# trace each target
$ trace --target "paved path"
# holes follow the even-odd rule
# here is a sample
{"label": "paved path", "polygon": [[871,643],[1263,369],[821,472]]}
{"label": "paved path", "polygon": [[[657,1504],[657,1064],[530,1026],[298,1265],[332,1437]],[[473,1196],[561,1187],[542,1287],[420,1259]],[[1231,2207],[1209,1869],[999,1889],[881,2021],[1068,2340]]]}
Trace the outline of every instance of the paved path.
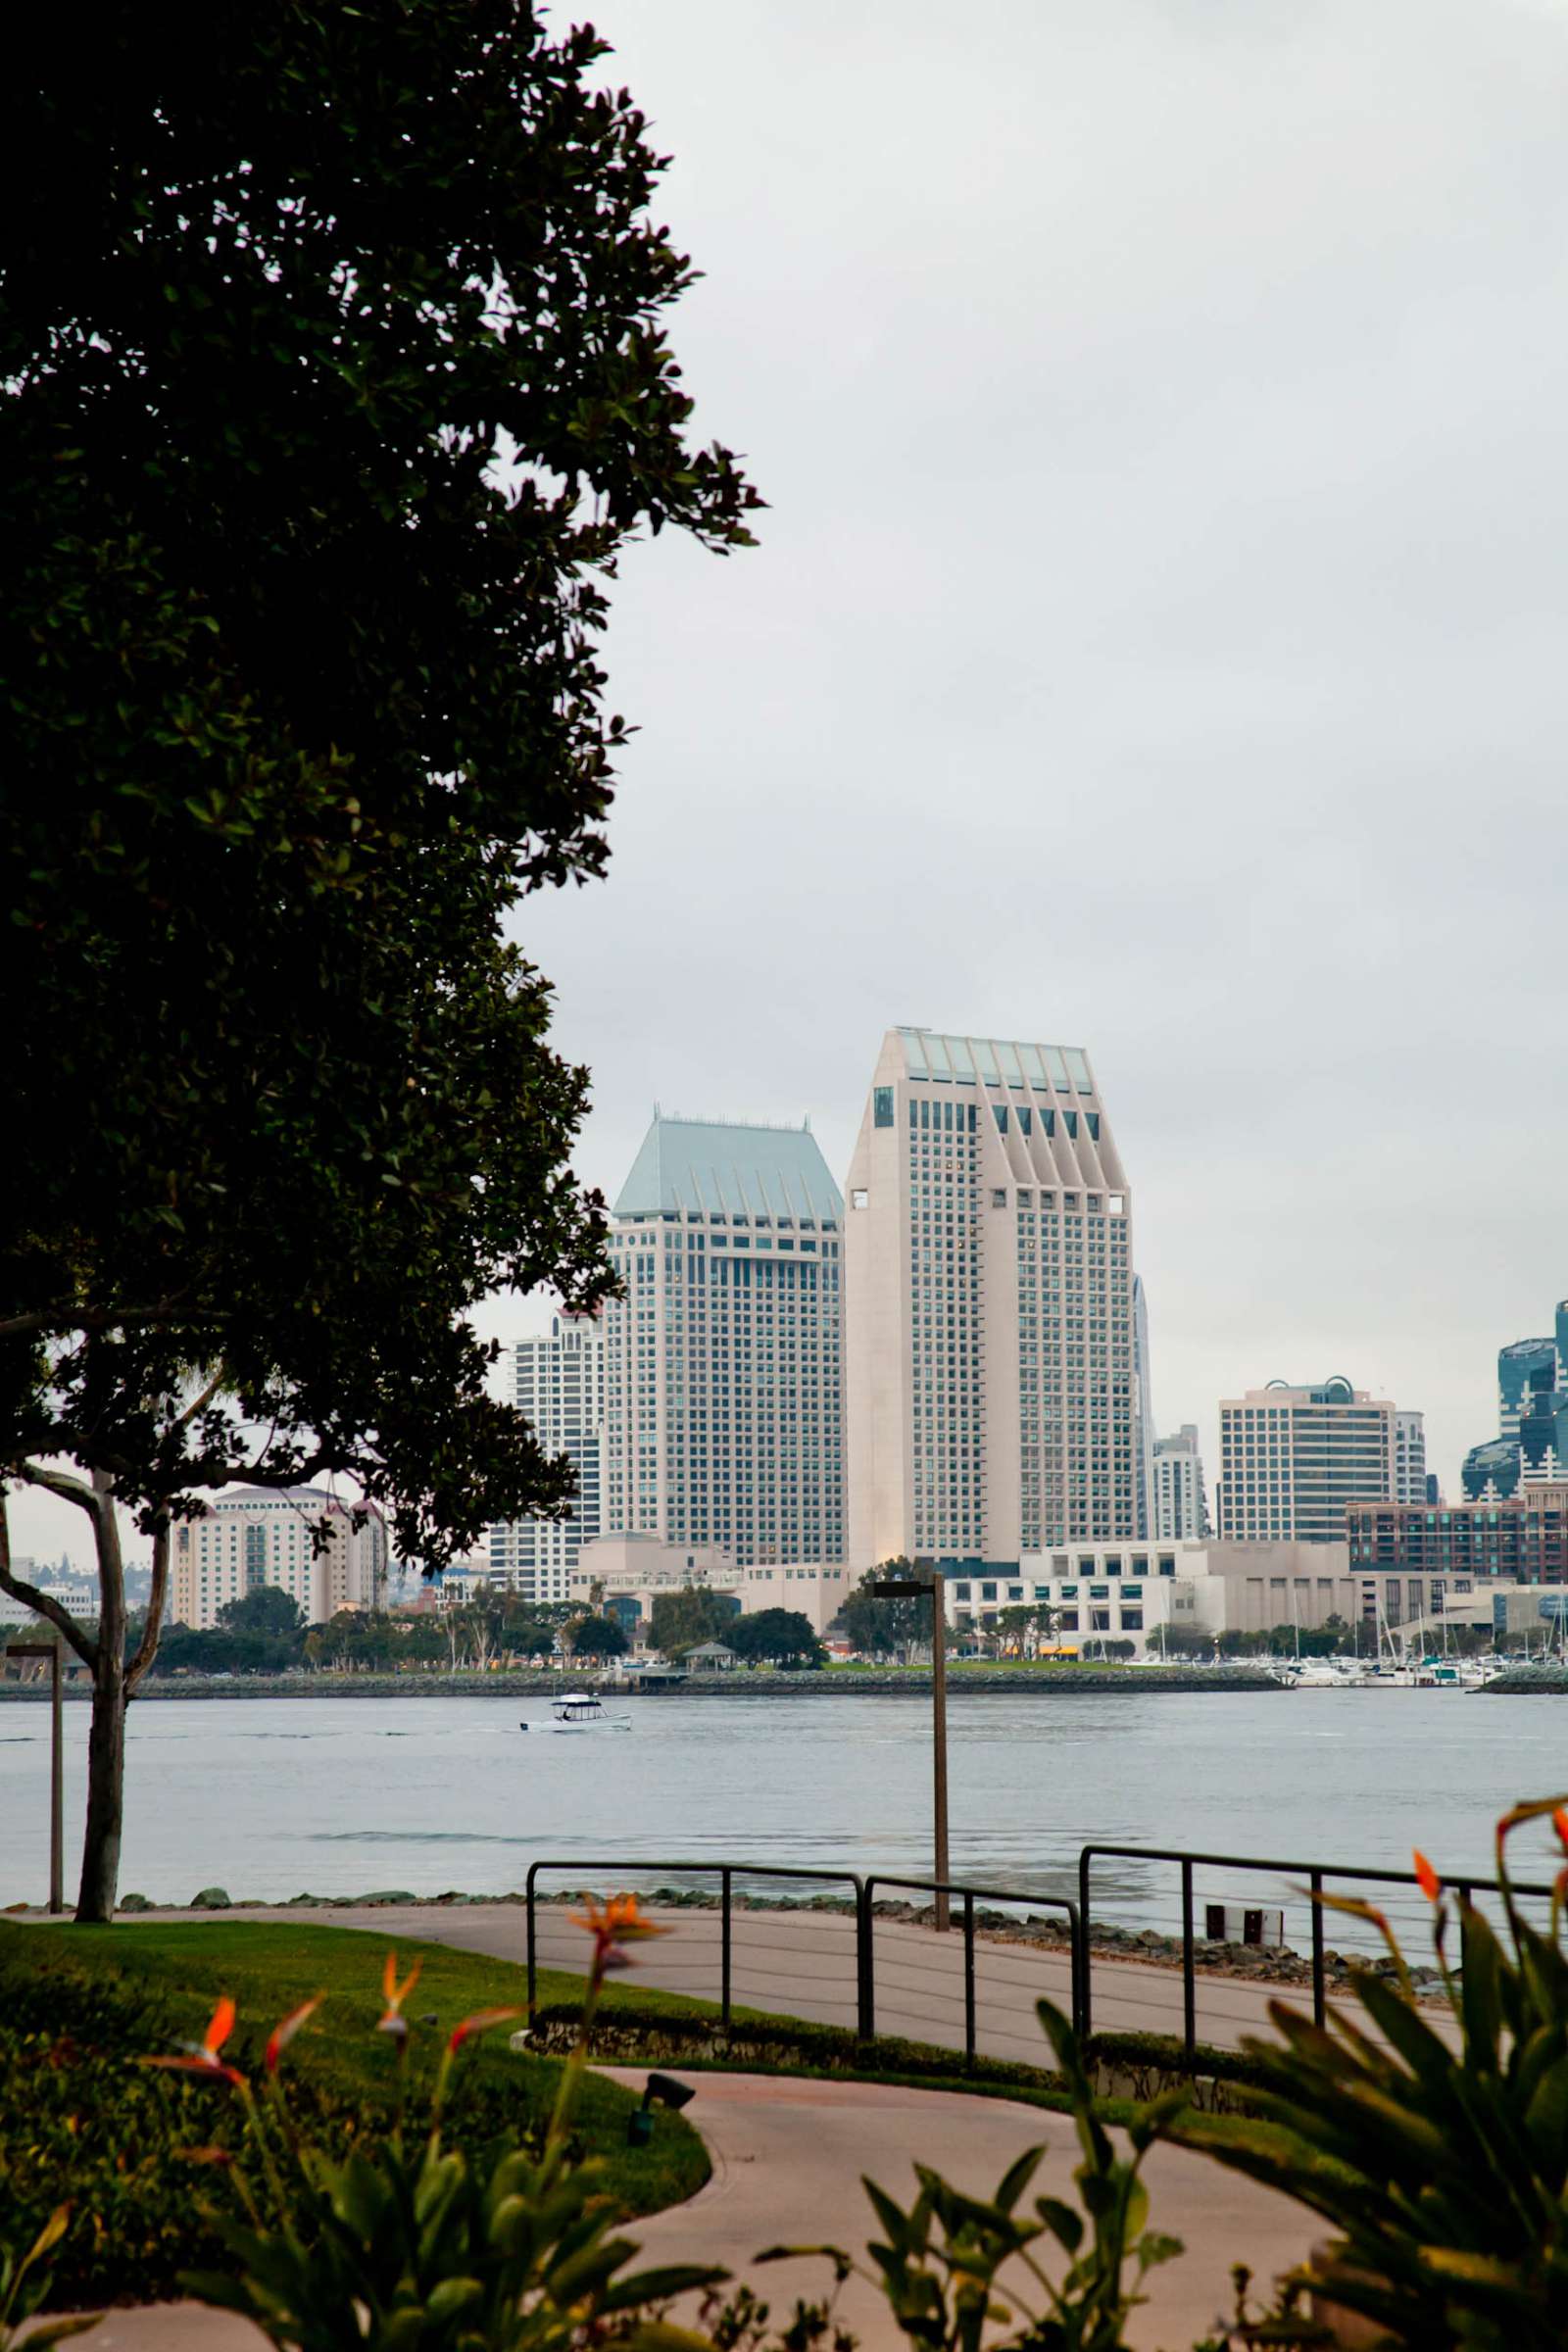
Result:
{"label": "paved path", "polygon": [[[701,2128],[713,2161],[712,2179],[692,2201],[630,2226],[646,2263],[700,2261],[725,2266],[788,2320],[797,2297],[817,2298],[831,2289],[830,2267],[811,2258],[760,2266],[755,2257],[772,2242],[840,2243],[859,2256],[876,2224],[858,2183],[866,2174],[904,2201],[914,2193],[913,2160],[934,2162],[960,2187],[986,2195],[1022,2149],[1044,2142],[1048,2150],[1035,2190],[1064,2193],[1078,2156],[1070,2118],[996,2100],[876,2084],[701,2074],[689,2117]],[[1146,2162],[1153,2227],[1184,2239],[1186,2254],[1152,2277],[1152,2301],[1130,2324],[1126,2341],[1138,2352],[1193,2342],[1229,2305],[1229,2267],[1242,2258],[1264,2279],[1302,2260],[1320,2227],[1302,2210],[1178,2149],[1155,2149]],[[112,2312],[89,2340],[97,2352],[259,2352],[261,2333],[233,2316],[183,2305]],[[869,2352],[895,2352],[904,2342],[873,2285],[852,2278],[836,2309]],[[640,2086],[642,2071],[607,2069],[613,2078]]]}
{"label": "paved path", "polygon": [[[805,1910],[734,1912],[732,1937],[732,1997],[736,2005],[854,2029],[857,2020],[855,1928],[850,1914]],[[881,1918],[874,1929],[877,2032],[962,2050],[964,2011],[962,1936]],[[1044,1994],[1065,2010],[1070,2007],[1070,1970],[1066,1955],[979,1937],[976,1944],[976,2045],[986,2055],[1032,2064],[1051,2063],[1033,2005]],[[399,1942],[418,1937],[517,1962],[525,1958],[525,1919],[520,1903],[471,1906],[379,1906],[323,1910],[232,1910],[220,1917],[364,1930]],[[670,1933],[636,1949],[636,1976],[653,1986],[716,2001],[720,1991],[720,1922],[715,1910],[657,1909],[652,1913]],[[1182,1982],[1179,1970],[1097,1957],[1093,1966],[1093,2021],[1096,2029],[1182,2034]],[[1235,2047],[1246,2034],[1269,2034],[1267,2003],[1283,1989],[1244,1980],[1200,1976],[1198,1981],[1198,2034],[1218,2046]],[[540,1966],[582,1973],[587,1941],[563,1905],[539,1905]],[[188,1922],[210,1916],[181,1912],[155,1915]]]}
{"label": "paved path", "polygon": [[[1079,2158],[1072,2118],[995,2099],[877,2084],[703,2074],[687,2116],[702,2129],[713,2159],[713,2179],[692,2201],[632,2226],[650,2260],[721,2262],[787,2320],[797,2297],[820,2297],[832,2283],[828,2265],[808,2259],[758,2266],[754,2256],[772,2243],[836,2243],[859,2255],[877,2225],[858,2183],[867,2175],[905,2203],[915,2193],[914,2159],[935,2164],[959,2187],[986,2197],[1022,2150],[1044,2142],[1048,2150],[1032,2193],[1071,2194],[1071,2174]],[[1240,2258],[1264,2280],[1303,2260],[1323,2227],[1306,2211],[1184,2150],[1156,2148],[1146,2161],[1153,2227],[1184,2240],[1185,2255],[1151,2276],[1151,2303],[1132,2318],[1125,2341],[1138,2352],[1192,2343],[1232,2307],[1228,2273]],[[868,2352],[892,2352],[903,2340],[874,2285],[852,2278],[837,2308]],[[636,2086],[640,2072],[604,2070]]]}

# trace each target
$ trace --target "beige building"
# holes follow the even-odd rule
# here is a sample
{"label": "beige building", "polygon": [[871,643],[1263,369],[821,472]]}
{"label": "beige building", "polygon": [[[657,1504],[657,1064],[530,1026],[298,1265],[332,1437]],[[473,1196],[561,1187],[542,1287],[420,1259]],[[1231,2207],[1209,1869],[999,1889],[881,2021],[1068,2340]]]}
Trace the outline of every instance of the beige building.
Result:
{"label": "beige building", "polygon": [[583,1547],[570,1579],[572,1600],[587,1603],[597,1589],[605,1605],[635,1598],[640,1616],[648,1618],[656,1595],[690,1586],[733,1597],[738,1613],[754,1613],[776,1606],[806,1615],[817,1633],[836,1615],[852,1584],[845,1567],[838,1563],[738,1564],[714,1548],[674,1544],[647,1536],[609,1536]]}
{"label": "beige building", "polygon": [[1294,1387],[1283,1380],[1220,1403],[1221,1459],[1216,1491],[1218,1528],[1224,1538],[1239,1541],[1300,1540],[1313,1543],[1341,1542],[1347,1537],[1346,1507],[1354,1502],[1421,1499],[1424,1495],[1424,1445],[1416,1451],[1420,1415],[1400,1412],[1394,1403],[1354,1390],[1348,1380],[1336,1376],[1315,1387]]}
{"label": "beige building", "polygon": [[363,1525],[356,1528],[351,1508],[322,1489],[304,1488],[279,1491],[257,1489],[221,1496],[196,1519],[180,1522],[173,1533],[169,1620],[199,1631],[213,1627],[223,1604],[268,1586],[280,1589],[295,1600],[308,1623],[323,1623],[343,1609],[372,1609],[383,1603],[387,1563],[386,1529],[380,1512],[370,1505]]}
{"label": "beige building", "polygon": [[1132,1537],[1138,1523],[1131,1220],[1126,1178],[1092,1069],[1082,1050],[896,1029],[884,1038],[846,1186],[846,1455],[850,1566],[857,1572],[898,1555],[979,1569],[1054,1544]]}

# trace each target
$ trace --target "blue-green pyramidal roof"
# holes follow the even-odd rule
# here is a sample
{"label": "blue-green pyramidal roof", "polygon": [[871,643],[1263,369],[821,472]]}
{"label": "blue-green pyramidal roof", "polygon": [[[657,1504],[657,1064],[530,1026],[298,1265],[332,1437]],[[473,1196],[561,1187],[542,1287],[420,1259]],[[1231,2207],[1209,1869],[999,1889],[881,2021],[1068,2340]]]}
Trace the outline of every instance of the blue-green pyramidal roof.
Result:
{"label": "blue-green pyramidal roof", "polygon": [[613,1207],[615,1217],[678,1210],[838,1219],[843,1199],[809,1128],[784,1128],[655,1117]]}

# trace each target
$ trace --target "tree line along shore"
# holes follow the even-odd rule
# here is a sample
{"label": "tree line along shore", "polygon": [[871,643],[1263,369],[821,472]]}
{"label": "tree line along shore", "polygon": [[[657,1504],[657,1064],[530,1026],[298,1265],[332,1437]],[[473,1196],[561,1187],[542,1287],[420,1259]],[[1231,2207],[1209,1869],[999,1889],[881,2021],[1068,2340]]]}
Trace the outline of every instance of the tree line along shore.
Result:
{"label": "tree line along shore", "polygon": [[[178,1675],[146,1679],[137,1692],[137,1701],[205,1699],[449,1698],[542,1698],[561,1694],[567,1682],[560,1673],[514,1671],[380,1675],[324,1670],[301,1674],[212,1677]],[[1247,1667],[1130,1669],[1055,1665],[1010,1671],[949,1669],[949,1695],[1022,1695],[1046,1697],[1114,1692],[1186,1691],[1224,1692],[1279,1690],[1285,1687],[1265,1673]],[[728,1672],[644,1686],[632,1680],[614,1685],[615,1696],[652,1704],[687,1697],[773,1700],[870,1696],[930,1698],[931,1678],[928,1669],[838,1669],[826,1673]],[[47,1677],[26,1681],[0,1680],[0,1700],[48,1701]],[[84,1679],[65,1684],[67,1698],[90,1699],[91,1685]]]}

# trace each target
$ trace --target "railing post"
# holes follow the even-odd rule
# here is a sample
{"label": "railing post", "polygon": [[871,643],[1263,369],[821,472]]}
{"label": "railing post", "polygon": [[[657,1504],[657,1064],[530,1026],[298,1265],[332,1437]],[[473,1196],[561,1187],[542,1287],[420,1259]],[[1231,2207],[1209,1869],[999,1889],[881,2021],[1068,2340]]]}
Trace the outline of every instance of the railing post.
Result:
{"label": "railing post", "polygon": [[1181,1864],[1183,1965],[1184,2035],[1186,2054],[1190,2063],[1195,2059],[1197,2041],[1196,2019],[1196,1984],[1194,1939],[1194,1906],[1193,1868],[1191,1860],[1184,1858]]}
{"label": "railing post", "polygon": [[538,1864],[531,1864],[528,1870],[525,1882],[526,1929],[526,2004],[530,2029],[533,2024],[536,2006],[536,1876]]}
{"label": "railing post", "polygon": [[732,1947],[732,1869],[727,1865],[721,1869],[721,2025],[724,2035],[728,2037],[731,2019]]}
{"label": "railing post", "polygon": [[976,1996],[975,1991],[974,1894],[966,1889],[963,1898],[965,2045],[966,2070],[973,2071],[976,2059]]}
{"label": "railing post", "polygon": [[857,1915],[858,1919],[858,2038],[868,2044],[874,2036],[875,2015],[872,1893],[875,1882],[871,1880],[858,1886]]}
{"label": "railing post", "polygon": [[1092,1848],[1086,1847],[1081,1850],[1079,1868],[1080,1890],[1079,1913],[1079,1933],[1082,1964],[1080,1997],[1081,2007],[1079,2033],[1082,2039],[1087,2040],[1092,2033],[1091,1890]]}
{"label": "railing post", "polygon": [[1323,1888],[1322,1871],[1315,1869],[1310,1874],[1311,1919],[1311,1971],[1313,2017],[1316,2026],[1322,2030],[1326,2017],[1325,1964],[1322,1892]]}
{"label": "railing post", "polygon": [[1075,2034],[1082,2034],[1081,1947],[1080,1917],[1077,1905],[1069,1903],[1067,1907],[1070,1969],[1069,2013]]}

